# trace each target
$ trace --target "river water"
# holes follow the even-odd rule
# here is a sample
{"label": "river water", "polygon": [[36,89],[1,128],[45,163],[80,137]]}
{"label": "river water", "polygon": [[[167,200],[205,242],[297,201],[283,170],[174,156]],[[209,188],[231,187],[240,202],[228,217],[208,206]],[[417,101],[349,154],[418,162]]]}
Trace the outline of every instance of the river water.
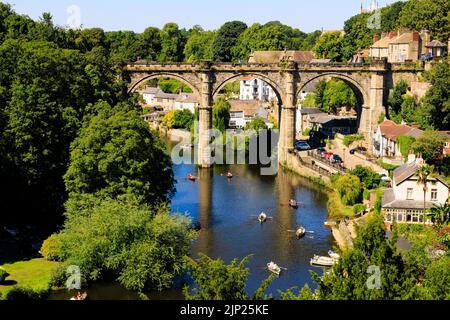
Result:
{"label": "river water", "polygon": [[[201,252],[213,258],[222,258],[227,264],[235,258],[241,259],[252,254],[248,267],[250,271],[248,286],[248,291],[251,295],[270,274],[266,266],[268,262],[273,261],[287,270],[283,270],[281,276],[274,281],[267,291],[277,297],[279,290],[286,290],[293,287],[303,287],[305,283],[315,287],[309,271],[313,270],[321,274],[321,268],[310,267],[310,259],[316,254],[325,255],[335,245],[330,230],[324,227],[324,222],[327,218],[327,195],[320,187],[292,173],[280,171],[277,176],[261,176],[259,166],[239,165],[216,166],[212,169],[199,169],[192,165],[174,165],[177,192],[172,200],[172,212],[188,213],[195,222],[199,222],[202,228],[199,237],[191,246],[191,256],[195,258]],[[137,294],[126,290],[116,283],[104,283],[91,286],[88,290],[90,299],[138,299]],[[149,293],[150,299],[183,299],[181,288],[188,279],[178,279],[173,289]],[[305,238],[298,240],[290,230],[295,230],[300,226],[305,226],[309,232]],[[59,291],[52,294],[51,299],[66,299],[72,295],[65,291]],[[261,225],[256,217],[264,210],[270,218],[267,223]],[[289,199],[296,199],[302,203],[299,209],[292,209],[289,205]],[[198,181],[192,182],[185,178],[190,172],[199,177]],[[223,174],[229,171],[234,174],[234,179],[227,179]]]}

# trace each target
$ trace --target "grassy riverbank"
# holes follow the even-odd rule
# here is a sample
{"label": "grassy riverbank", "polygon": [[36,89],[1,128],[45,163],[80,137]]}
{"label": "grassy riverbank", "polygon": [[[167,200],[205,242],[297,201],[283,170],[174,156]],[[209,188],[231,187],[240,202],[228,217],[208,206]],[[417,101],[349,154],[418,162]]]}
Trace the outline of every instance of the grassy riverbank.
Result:
{"label": "grassy riverbank", "polygon": [[27,288],[40,293],[49,291],[51,288],[50,282],[52,273],[58,265],[60,263],[47,261],[44,259],[32,259],[34,260],[15,262],[16,263],[2,265],[1,267],[7,271],[9,275],[4,285],[0,285],[0,299],[6,299],[8,292],[15,287]]}

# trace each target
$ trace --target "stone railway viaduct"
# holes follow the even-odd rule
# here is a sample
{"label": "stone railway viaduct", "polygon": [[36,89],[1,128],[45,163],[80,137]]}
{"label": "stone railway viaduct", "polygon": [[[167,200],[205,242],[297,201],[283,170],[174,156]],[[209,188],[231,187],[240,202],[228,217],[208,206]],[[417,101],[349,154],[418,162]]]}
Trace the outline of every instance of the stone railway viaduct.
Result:
{"label": "stone railway viaduct", "polygon": [[340,79],[347,83],[356,94],[358,114],[359,132],[364,134],[366,138],[366,144],[370,148],[372,144],[372,134],[376,129],[381,113],[386,112],[387,99],[390,91],[399,80],[404,79],[410,82],[417,81],[419,74],[424,70],[414,66],[389,64],[384,60],[375,61],[369,64],[353,64],[341,63],[319,64],[300,64],[291,60],[283,60],[278,63],[271,64],[241,63],[215,63],[204,61],[196,63],[160,63],[141,61],[126,66],[125,75],[126,79],[129,83],[129,93],[134,92],[144,82],[153,78],[164,77],[174,78],[189,86],[199,97],[200,104],[199,111],[199,166],[204,167],[212,167],[210,146],[211,137],[208,132],[212,127],[212,107],[214,98],[227,83],[237,80],[242,76],[249,75],[263,80],[273,88],[278,98],[281,111],[280,126],[280,134],[278,150],[279,162],[283,163],[287,162],[289,150],[294,147],[296,132],[296,107],[299,95],[303,88],[310,83],[317,80],[335,78]]}

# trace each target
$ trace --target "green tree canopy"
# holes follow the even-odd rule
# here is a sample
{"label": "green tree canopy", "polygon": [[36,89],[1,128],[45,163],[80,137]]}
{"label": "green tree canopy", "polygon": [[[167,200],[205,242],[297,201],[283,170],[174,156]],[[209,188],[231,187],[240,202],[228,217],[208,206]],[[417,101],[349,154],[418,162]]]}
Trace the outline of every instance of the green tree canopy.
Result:
{"label": "green tree canopy", "polygon": [[146,123],[139,118],[139,113],[124,106],[118,106],[113,110],[108,104],[102,103],[99,107],[99,113],[91,119],[81,130],[78,137],[72,142],[70,164],[64,178],[68,192],[75,193],[95,193],[115,198],[123,194],[132,193],[145,203],[151,204],[166,200],[174,190],[174,181],[170,158],[166,153],[160,139],[150,132]]}
{"label": "green tree canopy", "polygon": [[444,145],[445,145],[446,139],[438,133],[434,131],[426,130],[423,135],[417,138],[415,142],[411,146],[413,152],[417,155],[421,155],[424,160],[429,163],[434,163],[441,159]]}
{"label": "green tree canopy", "polygon": [[193,62],[201,60],[213,60],[213,45],[216,38],[216,33],[212,31],[204,31],[199,27],[193,29],[188,39],[184,48],[184,54],[186,62]]}
{"label": "green tree canopy", "polygon": [[403,8],[400,14],[398,24],[399,26],[408,28],[415,31],[421,31],[425,29],[429,30],[432,38],[445,42],[450,38],[450,18],[449,14],[450,10],[450,2],[447,0],[409,0]]}
{"label": "green tree canopy", "polygon": [[128,195],[116,200],[106,199],[100,199],[93,195],[73,195],[66,205],[66,220],[62,237],[62,257],[65,262],[64,266],[71,265],[76,265],[80,267],[85,281],[98,281],[111,274],[115,276],[117,281],[129,289],[138,291],[167,288],[171,286],[175,276],[182,275],[184,260],[189,251],[190,242],[194,239],[195,233],[188,230],[191,221],[186,217],[178,215],[168,215],[168,208],[158,208],[141,205],[139,201],[132,196]]}
{"label": "green tree canopy", "polygon": [[161,31],[161,52],[159,57],[159,61],[168,62],[178,62],[183,61],[183,50],[186,40],[186,35],[184,31],[179,29],[179,26],[175,23],[167,23]]}
{"label": "green tree canopy", "polygon": [[234,60],[234,58],[232,54],[232,50],[236,45],[241,34],[247,29],[247,25],[240,21],[232,21],[226,23],[218,30],[217,35],[213,43],[213,48],[212,57],[214,61],[227,62]]}
{"label": "green tree canopy", "polygon": [[334,185],[340,197],[343,204],[346,205],[353,205],[359,202],[361,198],[362,191],[362,187],[360,179],[356,176],[352,174],[348,174],[341,177],[336,181]]}
{"label": "green tree canopy", "polygon": [[318,40],[314,48],[314,51],[317,57],[319,57],[333,60],[334,61],[343,61],[343,54],[342,50],[343,44],[343,35],[339,30],[334,32],[327,32],[323,34]]}
{"label": "green tree canopy", "polygon": [[230,112],[231,106],[229,102],[225,99],[222,97],[220,98],[214,102],[213,109],[213,127],[223,132],[228,128],[230,119]]}

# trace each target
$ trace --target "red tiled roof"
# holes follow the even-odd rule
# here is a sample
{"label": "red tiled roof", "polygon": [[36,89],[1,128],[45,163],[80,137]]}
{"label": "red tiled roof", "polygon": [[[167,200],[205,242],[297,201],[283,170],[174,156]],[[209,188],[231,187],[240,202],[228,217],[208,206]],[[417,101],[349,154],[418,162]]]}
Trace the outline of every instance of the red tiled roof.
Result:
{"label": "red tiled roof", "polygon": [[398,137],[403,136],[420,137],[423,133],[423,131],[406,125],[398,125],[394,122],[390,120],[386,120],[381,124],[380,125],[381,134],[387,138],[391,140],[396,140]]}

